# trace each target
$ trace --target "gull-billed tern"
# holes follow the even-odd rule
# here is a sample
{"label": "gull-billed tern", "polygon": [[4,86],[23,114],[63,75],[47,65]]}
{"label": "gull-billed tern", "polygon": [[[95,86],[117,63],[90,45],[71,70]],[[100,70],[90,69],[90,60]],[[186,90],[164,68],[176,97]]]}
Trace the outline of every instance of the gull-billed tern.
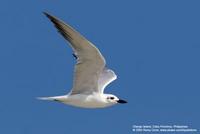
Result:
{"label": "gull-billed tern", "polygon": [[120,99],[114,95],[110,94],[106,94],[105,95],[104,90],[106,86],[117,78],[116,74],[112,70],[105,67],[106,62],[104,58],[98,49],[94,45],[75,30],[70,26],[57,18],[45,12],[44,13],[51,21],[57,29],[60,34],[68,41],[74,52],[74,57],[76,58],[77,62],[75,66],[74,74],[73,87],[71,91],[67,95],[48,97],[39,97],[39,99],[44,100],[49,100],[61,102],[65,104],[66,104],[78,107],[87,108],[102,108],[114,105],[118,103],[128,103],[124,100]]}

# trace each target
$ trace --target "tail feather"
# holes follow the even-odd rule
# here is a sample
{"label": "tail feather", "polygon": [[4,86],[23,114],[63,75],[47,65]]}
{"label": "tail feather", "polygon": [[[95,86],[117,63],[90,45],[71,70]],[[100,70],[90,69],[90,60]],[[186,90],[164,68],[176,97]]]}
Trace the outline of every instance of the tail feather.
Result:
{"label": "tail feather", "polygon": [[68,96],[64,95],[63,96],[59,96],[45,97],[37,97],[37,99],[42,100],[56,101],[61,101],[61,102],[67,99],[65,98]]}
{"label": "tail feather", "polygon": [[42,100],[43,100],[56,101],[56,98],[54,97],[37,97],[37,99]]}

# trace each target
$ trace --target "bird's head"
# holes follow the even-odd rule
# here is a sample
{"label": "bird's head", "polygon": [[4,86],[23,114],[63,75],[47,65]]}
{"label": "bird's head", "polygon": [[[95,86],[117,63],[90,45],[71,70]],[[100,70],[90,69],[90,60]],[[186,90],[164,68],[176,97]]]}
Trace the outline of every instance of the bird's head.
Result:
{"label": "bird's head", "polygon": [[127,101],[120,99],[116,96],[111,94],[105,94],[104,93],[106,102],[113,104],[117,104],[118,103],[122,104],[127,103]]}

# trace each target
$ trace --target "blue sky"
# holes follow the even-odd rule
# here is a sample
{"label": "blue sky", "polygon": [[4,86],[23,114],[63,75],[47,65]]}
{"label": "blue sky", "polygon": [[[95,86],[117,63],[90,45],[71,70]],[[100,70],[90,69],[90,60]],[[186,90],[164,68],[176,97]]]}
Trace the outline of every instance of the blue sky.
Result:
{"label": "blue sky", "polygon": [[[199,109],[200,70],[200,1],[174,0],[163,1],[157,0],[127,0],[123,1],[109,0],[83,0],[47,1],[36,0],[32,1],[22,0],[15,1],[7,0],[1,0],[0,5],[0,30],[1,37],[0,42],[0,88],[1,92],[0,97],[0,134],[37,134],[41,133],[45,134],[88,133],[102,134],[103,133],[128,134],[132,133],[132,125],[138,124],[143,125],[153,124],[164,125],[174,124],[190,126],[194,128],[200,128],[200,107]],[[71,25],[97,46],[105,57],[107,61],[107,66],[113,69],[118,76],[117,80],[106,88],[105,92],[114,94],[130,102],[125,105],[118,105],[104,109],[86,109],[76,108],[53,102],[49,102],[39,101],[35,99],[38,96],[48,96],[61,95],[70,91],[72,84],[73,68],[75,61],[72,55],[72,51],[61,36],[57,33],[54,27],[42,13],[43,11],[47,11],[67,22]]]}

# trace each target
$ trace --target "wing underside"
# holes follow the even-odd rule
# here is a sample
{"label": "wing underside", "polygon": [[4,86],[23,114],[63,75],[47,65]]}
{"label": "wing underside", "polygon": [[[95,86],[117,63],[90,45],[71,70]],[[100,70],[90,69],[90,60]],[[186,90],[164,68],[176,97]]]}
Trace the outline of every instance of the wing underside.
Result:
{"label": "wing underside", "polygon": [[74,52],[77,57],[77,63],[75,66],[74,73],[73,88],[71,92],[71,94],[88,93],[95,92],[99,92],[98,87],[98,80],[102,71],[105,66],[105,60],[104,58],[96,47],[90,42],[75,30],[70,26],[62,21],[51,15],[47,13],[44,13],[51,21],[57,29],[60,34],[68,41]]}
{"label": "wing underside", "polygon": [[103,93],[106,86],[110,84],[110,83],[116,79],[117,79],[117,77],[115,73],[110,69],[104,68],[102,72],[99,77],[98,82],[98,89],[99,89],[101,93]]}

